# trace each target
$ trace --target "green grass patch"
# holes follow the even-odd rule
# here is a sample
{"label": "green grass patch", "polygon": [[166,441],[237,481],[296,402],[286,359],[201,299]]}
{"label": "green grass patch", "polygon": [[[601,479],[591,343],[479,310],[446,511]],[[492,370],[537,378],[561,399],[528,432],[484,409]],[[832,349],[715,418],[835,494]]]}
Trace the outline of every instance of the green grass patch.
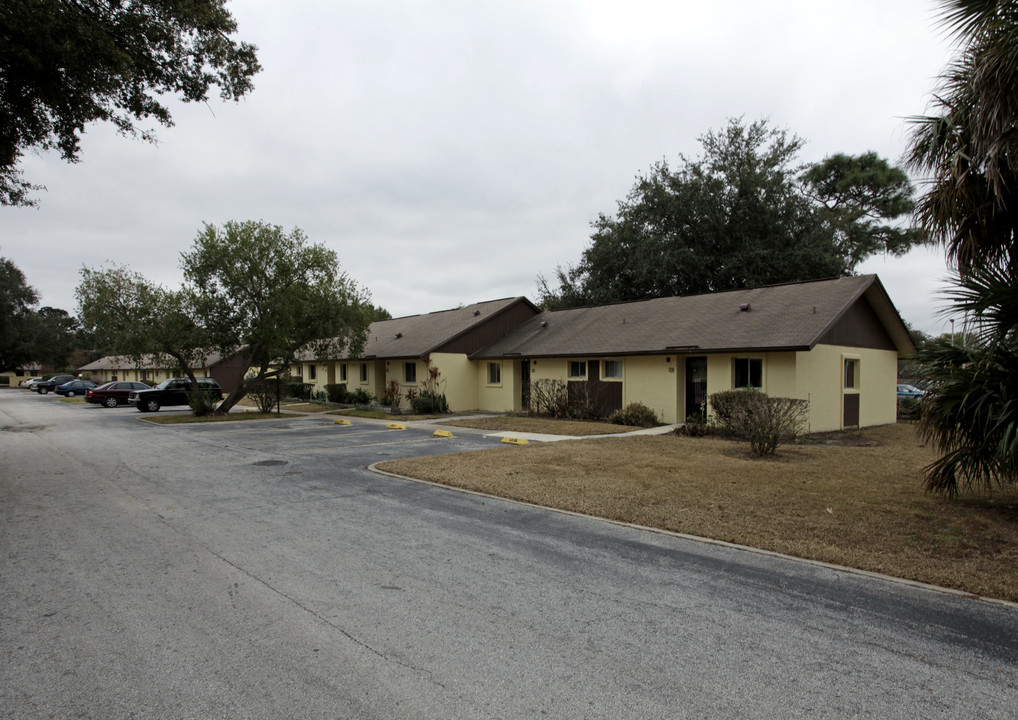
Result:
{"label": "green grass patch", "polygon": [[156,424],[180,424],[205,423],[261,420],[270,419],[277,419],[284,416],[274,413],[244,412],[242,413],[231,413],[227,415],[213,415],[198,417],[190,414],[178,415],[161,415],[149,413],[140,413],[141,419]]}

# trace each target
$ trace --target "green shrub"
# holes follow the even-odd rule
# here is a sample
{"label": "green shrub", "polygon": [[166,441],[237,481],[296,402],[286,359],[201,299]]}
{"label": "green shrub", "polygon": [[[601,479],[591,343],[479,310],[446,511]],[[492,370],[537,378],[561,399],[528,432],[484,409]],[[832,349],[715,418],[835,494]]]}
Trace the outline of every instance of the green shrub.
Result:
{"label": "green shrub", "polygon": [[210,393],[198,391],[189,391],[187,395],[188,397],[188,403],[194,415],[200,417],[209,416],[214,412],[220,401],[211,397]]}
{"label": "green shrub", "polygon": [[715,419],[720,429],[725,433],[750,442],[751,450],[758,455],[773,454],[779,445],[794,440],[802,431],[808,418],[809,404],[806,400],[776,397],[769,397],[764,393],[752,389],[720,392],[710,396],[709,401],[715,412]]}
{"label": "green shrub", "polygon": [[414,413],[421,414],[448,413],[449,409],[446,397],[444,393],[437,394],[422,390],[418,395],[411,400],[411,405]]}
{"label": "green shrub", "polygon": [[309,383],[305,383],[298,381],[291,381],[286,383],[286,392],[288,397],[304,400],[310,400],[315,385]]}
{"label": "green shrub", "polygon": [[612,423],[629,426],[648,427],[653,427],[660,424],[655,412],[650,408],[643,404],[638,402],[633,402],[621,409],[614,412],[607,420]]}
{"label": "green shrub", "polygon": [[692,437],[702,437],[715,434],[717,432],[717,428],[714,422],[707,420],[701,413],[696,413],[687,417],[685,423],[676,428],[675,433],[678,435]]}
{"label": "green shrub", "polygon": [[914,420],[918,417],[920,410],[920,399],[915,397],[904,397],[897,399],[897,420],[900,422],[910,422]]}
{"label": "green shrub", "polygon": [[347,399],[348,402],[360,405],[370,404],[374,398],[372,394],[362,388],[359,388],[353,392],[348,394]]}
{"label": "green shrub", "polygon": [[345,383],[334,384],[334,383],[324,385],[328,401],[334,403],[343,403],[348,402],[347,397],[348,399],[347,387]]}

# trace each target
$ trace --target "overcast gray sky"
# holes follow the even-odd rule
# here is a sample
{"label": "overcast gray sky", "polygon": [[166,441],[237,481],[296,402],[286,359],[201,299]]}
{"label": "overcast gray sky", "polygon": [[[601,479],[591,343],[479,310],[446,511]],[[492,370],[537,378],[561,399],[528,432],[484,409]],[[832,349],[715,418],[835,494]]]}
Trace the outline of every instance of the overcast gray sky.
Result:
{"label": "overcast gray sky", "polygon": [[[253,219],[305,230],[310,239],[337,250],[343,270],[395,316],[434,311],[494,298],[521,295],[536,299],[536,277],[578,260],[598,212],[612,213],[635,179],[658,160],[699,154],[698,138],[730,117],[763,118],[808,140],[801,160],[873,150],[897,163],[907,144],[907,118],[923,112],[952,47],[937,23],[933,0],[737,0],[721,3],[656,0],[347,0],[231,0],[241,39],[257,44],[263,69],[250,96],[237,104],[172,105],[176,127],[158,130],[159,145],[118,137],[107,125],[87,127],[80,164],[67,165],[54,153],[28,156],[23,165],[27,180],[47,186],[38,209],[0,208],[0,254],[14,260],[41,295],[41,303],[73,311],[80,268],[120,263],[167,287],[180,285],[179,253],[189,249],[202,224]],[[904,318],[927,332],[943,332],[946,322],[935,315],[946,268],[941,249],[922,249],[901,258],[873,258],[858,270],[878,273]]]}

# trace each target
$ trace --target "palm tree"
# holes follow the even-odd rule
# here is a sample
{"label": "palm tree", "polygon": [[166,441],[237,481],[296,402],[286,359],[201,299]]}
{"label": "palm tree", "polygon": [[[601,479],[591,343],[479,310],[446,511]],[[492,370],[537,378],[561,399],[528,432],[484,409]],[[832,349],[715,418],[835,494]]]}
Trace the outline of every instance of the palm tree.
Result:
{"label": "palm tree", "polygon": [[989,491],[1018,483],[1018,289],[1009,268],[999,265],[973,267],[967,274],[960,274],[951,293],[955,310],[966,315],[974,325],[974,334],[959,345],[954,338],[933,340],[920,349],[919,360],[925,377],[932,381],[931,390],[921,403],[918,427],[921,436],[942,455],[925,469],[927,490],[955,497],[961,489]]}
{"label": "palm tree", "polygon": [[943,21],[961,44],[960,56],[941,75],[941,87],[933,102],[934,114],[916,119],[907,165],[927,176],[928,189],[917,205],[917,221],[930,237],[942,240],[957,272],[952,292],[954,311],[976,321],[976,337],[961,344],[933,340],[918,355],[932,388],[921,404],[918,432],[942,454],[926,471],[927,489],[953,496],[962,488],[987,490],[1018,483],[1018,285],[1018,92],[1018,3],[1014,0],[943,0]]}
{"label": "palm tree", "polygon": [[945,242],[948,253],[962,272],[979,263],[1004,261],[1013,266],[1018,258],[1016,247],[1016,223],[1018,179],[1018,6],[1014,0],[943,0],[943,21],[962,45],[961,55],[942,73],[940,90],[934,97],[932,115],[916,118],[907,163],[912,169],[928,176],[929,189],[916,208],[919,224],[932,236]]}

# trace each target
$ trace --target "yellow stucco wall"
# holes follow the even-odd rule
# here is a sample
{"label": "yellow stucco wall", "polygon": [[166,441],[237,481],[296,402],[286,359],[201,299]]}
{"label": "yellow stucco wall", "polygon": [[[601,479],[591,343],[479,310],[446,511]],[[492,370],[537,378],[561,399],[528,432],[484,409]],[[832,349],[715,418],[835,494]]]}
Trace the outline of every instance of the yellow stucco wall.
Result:
{"label": "yellow stucco wall", "polygon": [[[478,372],[476,367],[483,363],[472,363],[463,353],[434,353],[429,356],[432,365],[440,372],[440,379],[437,388],[438,393],[445,393],[450,410],[456,412],[478,408],[478,398],[476,378]],[[428,377],[428,370],[425,361],[419,361],[417,371],[418,389],[423,388]]]}
{"label": "yellow stucco wall", "polygon": [[680,357],[673,355],[669,356],[641,356],[621,358],[623,365],[623,407],[634,402],[639,402],[651,408],[663,423],[678,423],[679,391],[682,374]]}
{"label": "yellow stucco wall", "polygon": [[[860,426],[894,423],[896,419],[896,402],[897,354],[892,351],[821,345],[808,352],[736,353],[707,355],[707,395],[734,388],[734,358],[748,357],[762,359],[762,391],[772,396],[800,398],[810,401],[808,432],[822,432],[842,429],[844,393],[858,392],[860,396]],[[685,417],[685,357],[659,355],[615,358],[623,361],[623,406],[639,401],[655,411],[663,423],[682,422]],[[520,409],[518,389],[518,369],[513,374],[513,387],[494,388],[486,386],[487,363],[477,362],[480,409],[498,412],[511,408]],[[569,359],[541,358],[531,364],[531,382],[546,379],[568,381]],[[843,387],[843,365],[846,358],[859,360],[859,388],[847,391]],[[503,361],[503,386],[509,385],[508,361]],[[587,363],[604,361],[587,357]]]}
{"label": "yellow stucco wall", "polygon": [[[476,393],[478,400],[477,409],[493,412],[502,412],[521,409],[520,390],[520,361],[508,360],[501,361],[479,361],[471,364],[476,366]],[[489,365],[493,362],[500,364],[501,370],[501,382],[496,384],[489,383]]]}
{"label": "yellow stucco wall", "polygon": [[896,423],[896,408],[897,354],[889,351],[850,347],[819,345],[809,352],[797,353],[799,397],[811,400],[810,432],[823,432],[843,429],[843,394],[854,391],[844,389],[843,370],[845,359],[859,359],[858,392],[860,396],[860,426]]}

